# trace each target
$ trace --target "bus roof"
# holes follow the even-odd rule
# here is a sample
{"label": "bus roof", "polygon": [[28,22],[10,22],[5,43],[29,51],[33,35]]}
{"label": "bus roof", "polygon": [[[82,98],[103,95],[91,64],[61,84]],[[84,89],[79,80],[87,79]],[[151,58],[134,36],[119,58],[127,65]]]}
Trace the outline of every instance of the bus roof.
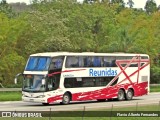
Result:
{"label": "bus roof", "polygon": [[147,56],[150,57],[146,54],[140,54],[136,53],[138,54],[134,53],[116,53],[118,52],[112,53],[101,53],[87,52],[46,52],[42,53],[38,53],[30,55],[31,56],[47,56],[51,57],[58,56],[135,56],[139,55],[143,56]]}

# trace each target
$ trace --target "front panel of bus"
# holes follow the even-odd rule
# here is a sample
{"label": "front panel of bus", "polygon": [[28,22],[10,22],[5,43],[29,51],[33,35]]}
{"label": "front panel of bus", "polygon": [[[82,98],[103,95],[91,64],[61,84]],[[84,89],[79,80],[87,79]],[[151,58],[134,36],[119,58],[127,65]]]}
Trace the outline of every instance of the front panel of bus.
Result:
{"label": "front panel of bus", "polygon": [[64,56],[49,57],[41,56],[31,56],[28,61],[23,75],[24,79],[23,81],[22,94],[23,94],[22,99],[24,101],[33,102],[48,103],[47,99],[51,97],[54,93],[56,96],[56,91],[59,87],[60,79],[61,72],[64,59]]}

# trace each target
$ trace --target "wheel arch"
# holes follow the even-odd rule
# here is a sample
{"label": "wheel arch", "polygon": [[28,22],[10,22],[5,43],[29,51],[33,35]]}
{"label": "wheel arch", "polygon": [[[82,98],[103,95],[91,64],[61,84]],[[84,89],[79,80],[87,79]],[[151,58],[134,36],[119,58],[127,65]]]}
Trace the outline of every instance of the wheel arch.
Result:
{"label": "wheel arch", "polygon": [[119,90],[123,90],[125,94],[126,92],[124,88],[119,88],[118,91],[119,93]]}

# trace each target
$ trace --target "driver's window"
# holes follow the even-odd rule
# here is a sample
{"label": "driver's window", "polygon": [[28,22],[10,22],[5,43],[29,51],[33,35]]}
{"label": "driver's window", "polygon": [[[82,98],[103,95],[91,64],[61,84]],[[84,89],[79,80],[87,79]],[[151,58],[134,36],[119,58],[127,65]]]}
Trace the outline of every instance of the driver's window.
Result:
{"label": "driver's window", "polygon": [[56,76],[49,77],[48,80],[48,90],[51,91],[49,90],[54,90],[58,89],[59,85],[60,77],[55,75]]}
{"label": "driver's window", "polygon": [[49,91],[54,89],[55,85],[55,81],[53,77],[49,77],[48,80],[48,89]]}

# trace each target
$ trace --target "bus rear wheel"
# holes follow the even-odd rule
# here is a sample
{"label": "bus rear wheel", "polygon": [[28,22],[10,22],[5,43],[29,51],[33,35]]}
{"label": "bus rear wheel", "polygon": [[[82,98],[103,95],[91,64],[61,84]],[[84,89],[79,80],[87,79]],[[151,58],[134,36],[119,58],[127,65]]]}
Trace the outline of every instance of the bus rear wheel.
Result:
{"label": "bus rear wheel", "polygon": [[70,95],[67,93],[66,92],[63,96],[62,103],[63,104],[65,105],[70,103],[70,99],[71,99]]}
{"label": "bus rear wheel", "polygon": [[121,101],[125,99],[125,94],[124,90],[120,89],[118,92],[118,97],[117,97],[119,101]]}
{"label": "bus rear wheel", "polygon": [[131,100],[133,97],[133,90],[129,89],[128,90],[125,97],[126,100]]}

